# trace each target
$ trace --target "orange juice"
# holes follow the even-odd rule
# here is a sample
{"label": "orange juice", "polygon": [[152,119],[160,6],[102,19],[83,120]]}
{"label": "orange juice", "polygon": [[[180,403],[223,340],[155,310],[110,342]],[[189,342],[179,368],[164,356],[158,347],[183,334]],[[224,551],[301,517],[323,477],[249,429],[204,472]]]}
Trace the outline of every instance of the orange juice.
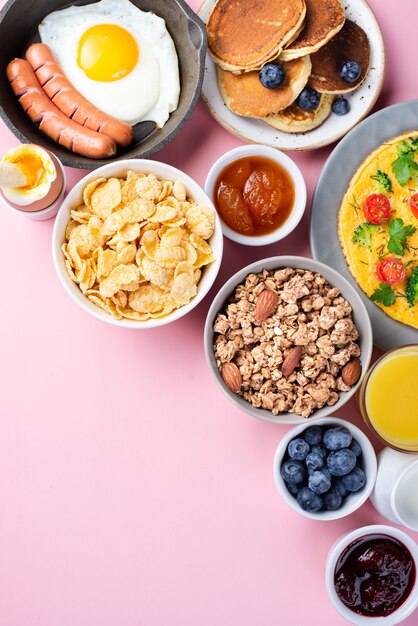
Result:
{"label": "orange juice", "polygon": [[375,366],[365,382],[363,397],[363,401],[366,417],[377,434],[388,444],[396,448],[406,451],[418,451],[418,346],[413,345],[399,348],[385,355]]}

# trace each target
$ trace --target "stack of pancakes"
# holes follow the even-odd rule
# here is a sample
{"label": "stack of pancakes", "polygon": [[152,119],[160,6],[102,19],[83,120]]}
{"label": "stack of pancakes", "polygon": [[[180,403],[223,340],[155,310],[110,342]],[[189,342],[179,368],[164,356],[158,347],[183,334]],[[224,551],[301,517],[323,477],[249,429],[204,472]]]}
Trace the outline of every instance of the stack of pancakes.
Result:
{"label": "stack of pancakes", "polygon": [[[340,0],[217,0],[208,19],[207,27],[209,51],[217,66],[219,88],[223,99],[230,110],[239,115],[259,119],[284,132],[305,132],[318,126],[328,117],[335,94],[342,94],[356,89],[364,79],[368,71],[370,56],[370,48],[367,36],[359,26],[346,18]],[[279,61],[285,72],[285,79],[282,85],[275,89],[266,89],[259,80],[259,70],[270,61]],[[310,86],[321,94],[319,106],[314,111],[306,111],[297,105],[296,100],[305,86]],[[362,69],[360,76],[353,84],[345,81],[339,77],[339,67],[347,60],[356,61]]]}

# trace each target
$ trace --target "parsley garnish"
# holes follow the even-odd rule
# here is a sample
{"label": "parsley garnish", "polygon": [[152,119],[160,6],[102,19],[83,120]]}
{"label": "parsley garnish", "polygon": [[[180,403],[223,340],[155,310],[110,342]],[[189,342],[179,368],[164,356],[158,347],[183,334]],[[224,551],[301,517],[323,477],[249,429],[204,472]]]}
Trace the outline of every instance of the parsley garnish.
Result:
{"label": "parsley garnish", "polygon": [[400,218],[395,218],[390,221],[389,226],[389,234],[390,236],[388,244],[388,252],[403,256],[407,246],[406,239],[416,232],[416,227],[411,225],[405,226],[403,220]]}
{"label": "parsley garnish", "polygon": [[390,285],[386,283],[380,283],[380,288],[375,290],[370,297],[372,301],[381,303],[385,306],[390,306],[394,304],[396,300],[395,294]]}
{"label": "parsley garnish", "polygon": [[371,176],[371,180],[372,179],[378,182],[379,186],[379,191],[384,192],[388,192],[388,193],[392,192],[392,183],[388,175],[384,172],[378,169],[375,175]]}
{"label": "parsley garnish", "polygon": [[418,174],[418,164],[415,160],[415,154],[418,150],[418,138],[410,139],[403,141],[398,144],[398,157],[391,165],[392,170],[397,180],[401,186],[405,186],[408,181],[413,177]]}

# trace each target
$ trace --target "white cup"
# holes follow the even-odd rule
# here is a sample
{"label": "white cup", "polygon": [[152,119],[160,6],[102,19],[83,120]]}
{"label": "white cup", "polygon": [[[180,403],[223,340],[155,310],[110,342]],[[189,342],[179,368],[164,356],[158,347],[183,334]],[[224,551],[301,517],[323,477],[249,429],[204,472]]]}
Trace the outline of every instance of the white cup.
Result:
{"label": "white cup", "polygon": [[378,468],[376,482],[370,498],[377,511],[384,517],[390,521],[418,532],[418,455],[405,454],[387,447],[378,454]]}

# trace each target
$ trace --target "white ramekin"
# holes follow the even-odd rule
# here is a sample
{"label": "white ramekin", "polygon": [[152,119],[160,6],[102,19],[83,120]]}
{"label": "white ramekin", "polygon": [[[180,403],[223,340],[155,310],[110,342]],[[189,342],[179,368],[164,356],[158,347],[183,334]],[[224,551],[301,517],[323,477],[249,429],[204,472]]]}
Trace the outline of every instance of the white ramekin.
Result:
{"label": "white ramekin", "polygon": [[228,164],[245,157],[260,156],[270,159],[276,162],[286,170],[293,182],[295,189],[295,199],[291,213],[284,224],[280,226],[272,232],[265,235],[255,236],[243,235],[233,230],[220,218],[223,232],[226,237],[238,243],[251,246],[258,246],[267,245],[279,241],[291,233],[299,223],[305,211],[307,195],[305,182],[301,171],[291,158],[277,149],[268,146],[251,144],[235,148],[222,155],[212,166],[207,176],[205,184],[205,190],[210,199],[214,202],[215,185],[219,175]]}

